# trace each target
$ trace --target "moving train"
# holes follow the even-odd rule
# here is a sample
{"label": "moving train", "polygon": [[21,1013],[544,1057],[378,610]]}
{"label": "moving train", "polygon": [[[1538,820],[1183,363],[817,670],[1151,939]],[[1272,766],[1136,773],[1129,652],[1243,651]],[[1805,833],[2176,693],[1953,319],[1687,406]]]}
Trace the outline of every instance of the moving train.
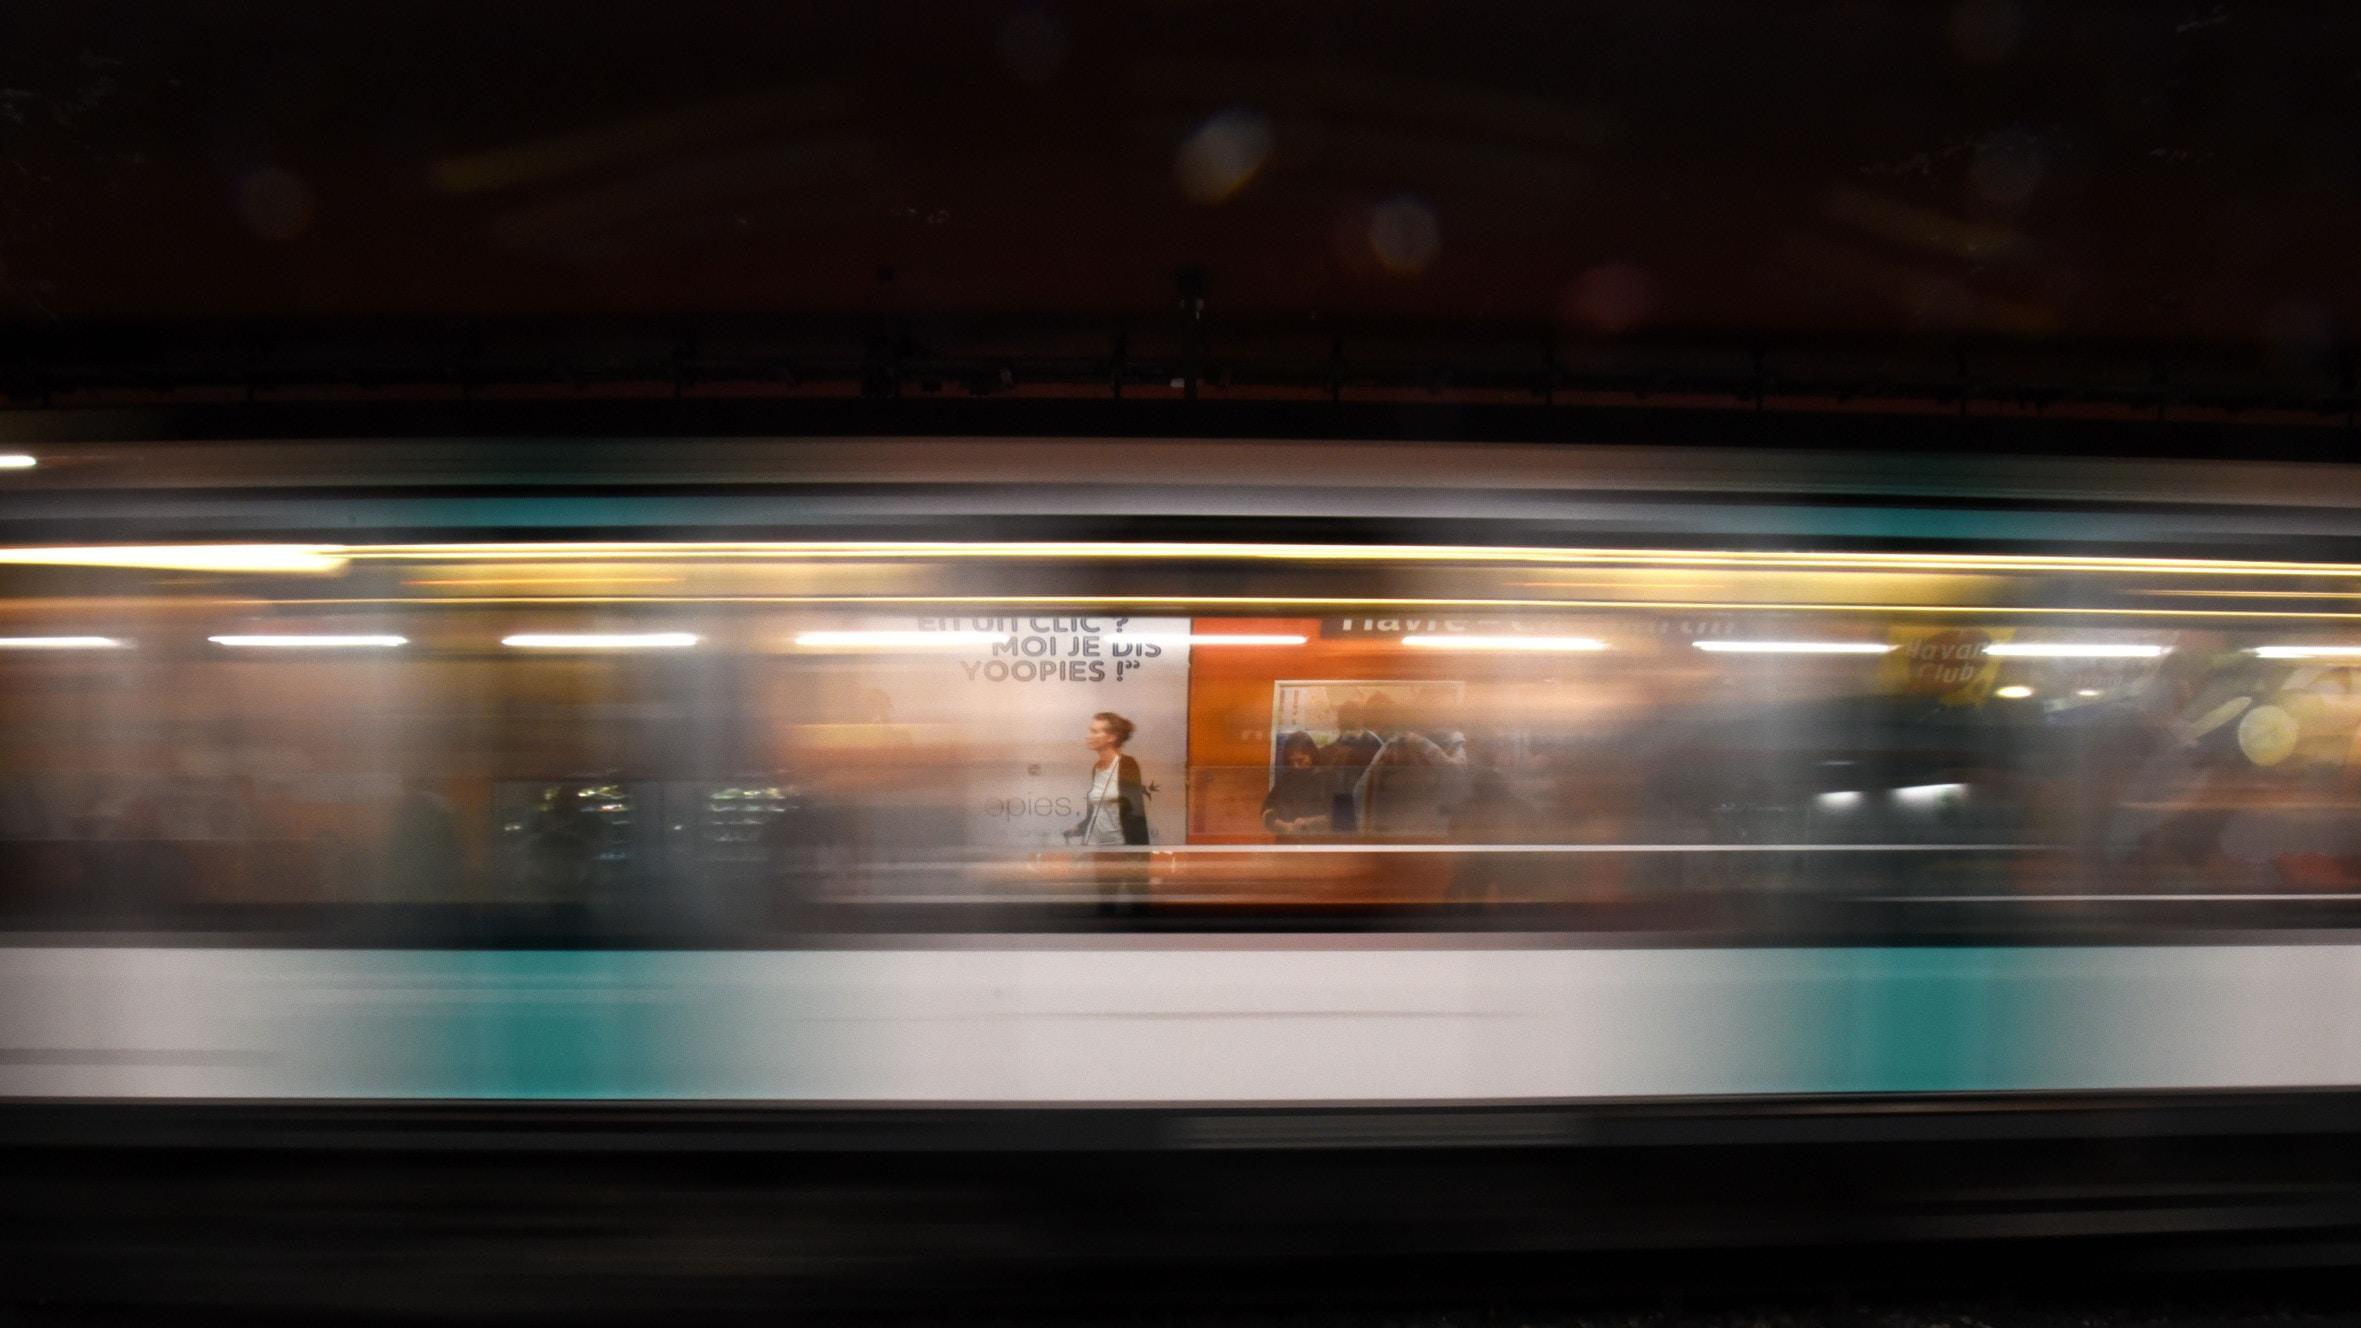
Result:
{"label": "moving train", "polygon": [[[637,1108],[636,1130],[728,1104],[771,1119],[1100,1120],[1112,1109],[1178,1122],[1145,1147],[1556,1147],[1652,1112],[1666,1130],[1810,1114],[1830,1140],[1890,1138],[1899,1110],[1973,1134],[2002,1109],[2113,1131],[2195,1094],[2258,1094],[2281,1107],[2361,1084],[2352,920],[2361,904],[2361,505],[2341,470],[2189,463],[1929,462],[1913,495],[1859,458],[1481,447],[879,441],[814,445],[583,443],[560,486],[489,444],[217,446],[57,445],[1,499],[0,1093],[15,1103],[274,1106]],[[1138,771],[1134,829],[1097,819],[1114,750]]]}

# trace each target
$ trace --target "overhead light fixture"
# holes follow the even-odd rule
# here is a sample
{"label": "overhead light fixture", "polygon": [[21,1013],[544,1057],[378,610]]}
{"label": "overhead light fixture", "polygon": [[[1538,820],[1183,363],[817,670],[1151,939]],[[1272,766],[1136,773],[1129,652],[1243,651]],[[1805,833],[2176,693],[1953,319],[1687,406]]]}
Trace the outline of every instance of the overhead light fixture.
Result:
{"label": "overhead light fixture", "polygon": [[29,454],[17,453],[0,453],[0,470],[25,470],[35,468],[38,464],[37,458]]}
{"label": "overhead light fixture", "polygon": [[336,649],[369,648],[395,648],[408,644],[407,638],[397,635],[375,634],[230,634],[209,636],[208,641],[225,647],[240,648]]}
{"label": "overhead light fixture", "polygon": [[2361,658],[2361,645],[2274,645],[2254,648],[2251,653],[2263,659],[2320,659]]}
{"label": "overhead light fixture", "polygon": [[1991,644],[1985,647],[1985,654],[1996,657],[2102,659],[2156,658],[2168,652],[2169,647],[2154,644],[2009,642]]}
{"label": "overhead light fixture", "polygon": [[164,546],[112,546],[0,548],[0,565],[81,567],[210,572],[313,573],[340,571],[349,562],[343,545],[168,545]]}
{"label": "overhead light fixture", "polygon": [[1736,654],[1853,655],[1882,655],[1896,649],[1892,644],[1870,642],[1723,640],[1693,640],[1692,645],[1701,651]]}
{"label": "overhead light fixture", "polygon": [[1849,809],[1860,805],[1863,796],[1859,791],[1846,790],[1819,793],[1815,798],[1815,802],[1824,809],[1837,810]]}
{"label": "overhead light fixture", "polygon": [[816,649],[946,649],[1001,645],[1013,640],[1013,633],[978,630],[929,631],[914,629],[876,629],[872,630],[815,630],[796,634],[794,643],[797,647]]}
{"label": "overhead light fixture", "polygon": [[2022,685],[2008,685],[1996,689],[1994,694],[1998,697],[2013,700],[2030,698],[2035,694],[2033,687]]}
{"label": "overhead light fixture", "polygon": [[1510,635],[1443,635],[1413,634],[1401,638],[1404,647],[1462,651],[1597,652],[1607,648],[1603,642],[1593,638],[1572,636]]}
{"label": "overhead light fixture", "polygon": [[501,644],[508,647],[534,649],[672,649],[693,647],[701,641],[697,635],[683,632],[651,632],[647,633],[520,633],[502,637]]}
{"label": "overhead light fixture", "polygon": [[124,644],[120,640],[101,636],[31,636],[27,637],[0,637],[0,649],[25,650],[61,650],[118,648]]}

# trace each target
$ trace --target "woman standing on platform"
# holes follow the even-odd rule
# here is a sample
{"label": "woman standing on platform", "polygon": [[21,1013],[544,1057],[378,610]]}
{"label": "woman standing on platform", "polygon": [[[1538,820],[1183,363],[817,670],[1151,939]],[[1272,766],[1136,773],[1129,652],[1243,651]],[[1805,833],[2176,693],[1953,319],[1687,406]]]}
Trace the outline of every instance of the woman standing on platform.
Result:
{"label": "woman standing on platform", "polygon": [[[1114,712],[1100,712],[1091,717],[1084,743],[1096,756],[1083,819],[1067,837],[1088,848],[1115,849],[1146,846],[1150,840],[1145,808],[1147,795],[1138,762],[1122,750],[1136,731],[1133,722]],[[1130,900],[1144,904],[1148,865],[1144,854],[1110,852],[1097,855],[1097,875],[1103,908],[1112,914],[1127,911]]]}

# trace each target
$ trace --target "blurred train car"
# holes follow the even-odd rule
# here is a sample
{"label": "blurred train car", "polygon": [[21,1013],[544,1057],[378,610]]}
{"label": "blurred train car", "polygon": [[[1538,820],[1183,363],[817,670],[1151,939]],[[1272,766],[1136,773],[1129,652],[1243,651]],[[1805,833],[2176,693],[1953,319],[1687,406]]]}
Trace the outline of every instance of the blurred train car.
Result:
{"label": "blurred train car", "polygon": [[[61,449],[1,504],[0,1083],[14,1140],[222,1142],[466,1135],[468,1149],[529,1149],[589,1128],[635,1149],[728,1135],[738,1146],[1251,1155],[1272,1149],[1526,1158],[1511,1209],[1439,1202],[1456,1180],[1336,1194],[1469,1245],[2017,1234],[2028,1210],[2064,1233],[2356,1225],[2347,1147],[2361,1063],[2354,915],[2361,906],[2361,502],[2342,473],[2297,468],[1961,462],[1940,495],[1893,495],[1844,458],[1088,443],[776,448],[682,443],[654,470],[645,448],[583,444],[574,491],[550,492],[525,462],[427,448]],[[2157,1140],[2278,1138],[2275,1152],[2192,1163]],[[1242,1241],[1315,1222],[1300,1188],[1286,1217],[1228,1218]],[[1559,1168],[1605,1152],[1627,1188],[1587,1189]]]}

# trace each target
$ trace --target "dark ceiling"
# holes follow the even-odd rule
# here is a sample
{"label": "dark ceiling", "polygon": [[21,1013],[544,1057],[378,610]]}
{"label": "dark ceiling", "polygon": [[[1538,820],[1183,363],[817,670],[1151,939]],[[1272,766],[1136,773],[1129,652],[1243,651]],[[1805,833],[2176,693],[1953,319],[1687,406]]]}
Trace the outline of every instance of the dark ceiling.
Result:
{"label": "dark ceiling", "polygon": [[1211,307],[1236,319],[1554,326],[1578,337],[1959,335],[2036,346],[2106,343],[2249,345],[2309,356],[2341,345],[2361,309],[2361,5],[1654,0],[1637,3],[845,3],[337,3],[313,0],[193,4],[18,0],[0,23],[0,311],[19,331],[122,319],[1026,314],[1072,319],[1170,314],[1179,268],[1202,267]]}

